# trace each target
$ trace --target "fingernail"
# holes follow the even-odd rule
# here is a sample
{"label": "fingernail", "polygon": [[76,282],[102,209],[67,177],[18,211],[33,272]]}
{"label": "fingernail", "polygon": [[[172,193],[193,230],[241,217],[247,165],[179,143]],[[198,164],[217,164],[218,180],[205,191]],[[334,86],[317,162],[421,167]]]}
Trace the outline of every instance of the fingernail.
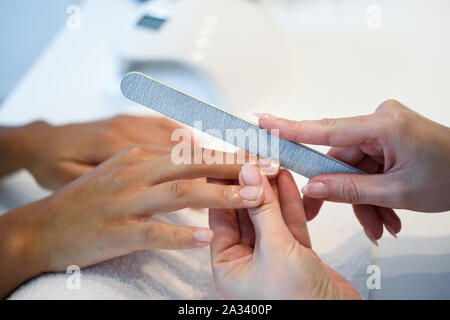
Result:
{"label": "fingernail", "polygon": [[264,113],[254,113],[254,115],[260,119],[271,120],[275,120],[279,118],[275,116],[270,114]]}
{"label": "fingernail", "polygon": [[211,230],[197,230],[193,232],[193,236],[194,238],[197,242],[210,243],[212,239],[213,233]]}
{"label": "fingernail", "polygon": [[364,227],[364,231],[366,235],[373,244],[378,247],[378,243],[377,241],[371,232],[371,231],[365,228]]}
{"label": "fingernail", "polygon": [[385,227],[390,234],[394,237],[397,238],[397,235],[394,229],[390,226],[385,224]]}
{"label": "fingernail", "polygon": [[239,192],[242,199],[250,201],[254,201],[259,199],[261,196],[263,192],[263,190],[262,186],[254,187],[256,186],[250,186],[248,187],[242,188]]}
{"label": "fingernail", "polygon": [[307,196],[313,198],[324,198],[328,197],[328,190],[327,185],[321,182],[311,182],[302,188],[302,193]]}
{"label": "fingernail", "polygon": [[276,161],[271,159],[263,158],[262,159],[258,159],[258,165],[261,171],[264,175],[272,175],[276,174],[279,170],[280,165],[278,161]]}
{"label": "fingernail", "polygon": [[241,169],[242,175],[245,185],[250,186],[257,186],[261,184],[260,170],[256,167],[252,165],[248,164],[244,164]]}

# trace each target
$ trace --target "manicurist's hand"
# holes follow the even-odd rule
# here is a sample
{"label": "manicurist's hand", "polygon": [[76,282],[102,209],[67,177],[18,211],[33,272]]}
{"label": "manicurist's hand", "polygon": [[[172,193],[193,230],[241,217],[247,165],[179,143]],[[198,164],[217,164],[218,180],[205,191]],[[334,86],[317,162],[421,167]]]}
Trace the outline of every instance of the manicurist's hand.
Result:
{"label": "manicurist's hand", "polygon": [[355,288],[344,278],[322,262],[311,248],[302,201],[294,180],[288,171],[282,170],[273,186],[269,183],[268,179],[260,174],[258,168],[250,165],[245,165],[240,176],[240,184],[250,186],[263,186],[265,197],[262,205],[249,209],[210,209],[209,222],[215,236],[211,244],[211,261],[215,284],[218,294],[227,299],[360,299],[359,295]]}
{"label": "manicurist's hand", "polygon": [[54,190],[64,185],[89,171],[102,162],[111,157],[128,145],[138,143],[160,145],[154,147],[152,153],[156,157],[170,152],[172,131],[179,127],[167,119],[147,117],[119,116],[111,119],[87,123],[58,126],[53,126],[41,121],[32,123],[23,127],[9,128],[0,128],[0,164],[4,167],[0,171],[0,175],[22,168],[28,169],[33,175],[39,184],[46,188]]}
{"label": "manicurist's hand", "polygon": [[317,144],[332,146],[329,155],[357,167],[370,174],[366,175],[346,174],[328,174],[315,177],[302,189],[305,199],[305,206],[308,219],[312,219],[318,212],[323,200],[352,203],[355,213],[369,238],[375,242],[383,235],[383,223],[389,232],[395,235],[401,230],[400,220],[391,208],[398,208],[426,212],[442,212],[450,209],[450,198],[448,192],[450,188],[450,128],[446,127],[427,119],[396,101],[388,100],[380,105],[374,114],[355,117],[314,121],[295,121],[278,118],[270,115],[260,115],[260,127],[267,129],[280,128],[280,137],[299,143]]}
{"label": "manicurist's hand", "polygon": [[222,165],[218,164],[174,164],[170,155],[154,158],[153,146],[135,145],[126,149],[88,173],[60,189],[47,198],[10,212],[0,217],[0,296],[4,296],[22,282],[27,279],[43,272],[66,270],[69,265],[84,267],[138,250],[151,249],[177,249],[203,247],[209,244],[213,236],[211,229],[196,227],[171,225],[152,220],[152,215],[158,212],[168,212],[188,207],[197,208],[213,207],[218,208],[245,208],[259,206],[264,198],[261,186],[230,186],[211,184],[196,178],[203,177],[211,177],[221,179],[237,179],[241,164]]}

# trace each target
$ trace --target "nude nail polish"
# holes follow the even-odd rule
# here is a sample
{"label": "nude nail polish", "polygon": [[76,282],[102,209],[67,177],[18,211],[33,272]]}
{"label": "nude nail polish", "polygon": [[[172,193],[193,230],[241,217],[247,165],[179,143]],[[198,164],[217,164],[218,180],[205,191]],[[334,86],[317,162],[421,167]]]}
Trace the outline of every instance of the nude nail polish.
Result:
{"label": "nude nail polish", "polygon": [[242,177],[245,184],[245,185],[250,186],[257,186],[261,184],[261,178],[259,168],[249,164],[244,164],[241,169]]}
{"label": "nude nail polish", "polygon": [[193,236],[196,241],[199,242],[206,243],[210,243],[212,239],[213,234],[211,230],[197,230],[193,232]]}
{"label": "nude nail polish", "polygon": [[274,175],[278,173],[280,167],[280,163],[277,161],[270,159],[264,158],[260,158],[262,159],[258,159],[258,165],[261,171],[264,175]]}
{"label": "nude nail polish", "polygon": [[254,113],[254,115],[260,119],[269,120],[275,120],[279,118],[275,116],[267,113]]}
{"label": "nude nail polish", "polygon": [[311,182],[302,188],[302,193],[307,196],[311,198],[318,198],[320,199],[328,197],[328,190],[327,185],[321,182]]}
{"label": "nude nail polish", "polygon": [[262,186],[247,186],[249,187],[242,188],[239,192],[240,195],[242,199],[249,201],[253,201],[257,200],[262,196],[263,190]]}

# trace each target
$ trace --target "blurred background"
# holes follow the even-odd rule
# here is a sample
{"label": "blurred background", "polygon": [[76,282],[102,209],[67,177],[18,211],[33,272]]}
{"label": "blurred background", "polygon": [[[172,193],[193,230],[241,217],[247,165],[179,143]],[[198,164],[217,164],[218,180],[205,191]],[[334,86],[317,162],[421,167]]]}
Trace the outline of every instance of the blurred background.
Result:
{"label": "blurred background", "polygon": [[57,1],[53,0],[41,0],[37,1],[21,0],[15,1],[0,1],[0,42],[2,46],[0,64],[0,104],[9,93],[10,93],[21,78],[65,23],[67,18],[66,9],[71,4],[79,5],[82,0],[76,0],[72,1],[66,0]]}
{"label": "blurred background", "polygon": [[[55,124],[98,119],[122,113],[153,115],[150,111],[123,98],[119,88],[120,79],[127,71],[141,71],[253,121],[252,112],[266,112],[293,119],[315,119],[372,113],[380,103],[392,97],[429,118],[450,126],[450,1],[442,0],[267,0],[263,1],[237,0],[17,0],[0,2],[0,125],[20,125],[40,118]],[[372,248],[352,214],[349,206],[338,204],[326,204],[321,215],[310,223],[312,241],[317,252],[355,284],[366,299],[450,298],[450,213],[427,215],[401,211],[403,228],[397,240],[385,235],[377,248]],[[0,182],[0,211],[6,211],[46,195],[26,172]],[[369,264],[379,265],[382,271],[382,289],[370,291],[365,284]],[[296,175],[296,180],[301,187],[307,180]],[[314,147],[322,152],[328,148]]]}

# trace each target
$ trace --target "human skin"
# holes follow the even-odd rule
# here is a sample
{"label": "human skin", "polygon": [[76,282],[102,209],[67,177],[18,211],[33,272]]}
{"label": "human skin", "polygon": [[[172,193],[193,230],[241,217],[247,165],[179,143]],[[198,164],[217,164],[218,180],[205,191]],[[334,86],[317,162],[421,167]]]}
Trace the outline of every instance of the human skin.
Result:
{"label": "human skin", "polygon": [[11,211],[0,217],[0,297],[4,297],[25,280],[45,272],[64,271],[69,265],[77,265],[82,268],[138,250],[153,249],[179,249],[201,247],[208,245],[213,237],[212,231],[206,228],[170,225],[153,220],[152,216],[158,212],[170,212],[185,208],[246,208],[260,205],[264,198],[261,186],[223,186],[212,184],[197,178],[208,177],[223,179],[237,179],[241,164],[174,164],[169,155],[154,158],[154,150],[152,145],[132,145],[79,178],[58,190],[46,198]]}
{"label": "human skin", "polygon": [[[211,261],[214,279],[219,296],[228,299],[360,299],[358,292],[347,280],[321,261],[311,247],[302,200],[291,174],[283,169],[277,178],[270,183],[266,176],[261,175],[258,168],[250,165],[244,165],[239,180],[241,185],[263,186],[265,196],[262,205],[248,209],[209,209],[209,224],[215,235],[211,245]],[[227,182],[216,180],[211,182],[223,184]]]}
{"label": "human skin", "polygon": [[148,117],[118,116],[110,119],[85,123],[54,126],[42,121],[38,121],[19,127],[0,127],[0,177],[23,168],[28,170],[40,185],[52,191],[70,182],[93,169],[97,165],[111,157],[130,144],[153,144],[154,157],[169,153],[174,142],[171,141],[171,133],[180,126],[173,122],[162,118]]}
{"label": "human skin", "polygon": [[371,174],[367,175],[343,174],[327,174],[314,177],[302,190],[305,197],[305,207],[308,221],[316,216],[324,200],[349,203],[353,205],[354,212],[369,238],[375,243],[383,234],[383,224],[389,232],[395,236],[401,230],[401,223],[399,218],[391,208],[404,209],[423,212],[441,212],[450,210],[450,197],[448,193],[450,189],[450,129],[426,118],[394,100],[389,100],[382,103],[373,114],[348,118],[296,121],[278,118],[272,115],[260,114],[259,126],[266,129],[279,129],[280,137],[295,142],[331,146],[329,155]]}

